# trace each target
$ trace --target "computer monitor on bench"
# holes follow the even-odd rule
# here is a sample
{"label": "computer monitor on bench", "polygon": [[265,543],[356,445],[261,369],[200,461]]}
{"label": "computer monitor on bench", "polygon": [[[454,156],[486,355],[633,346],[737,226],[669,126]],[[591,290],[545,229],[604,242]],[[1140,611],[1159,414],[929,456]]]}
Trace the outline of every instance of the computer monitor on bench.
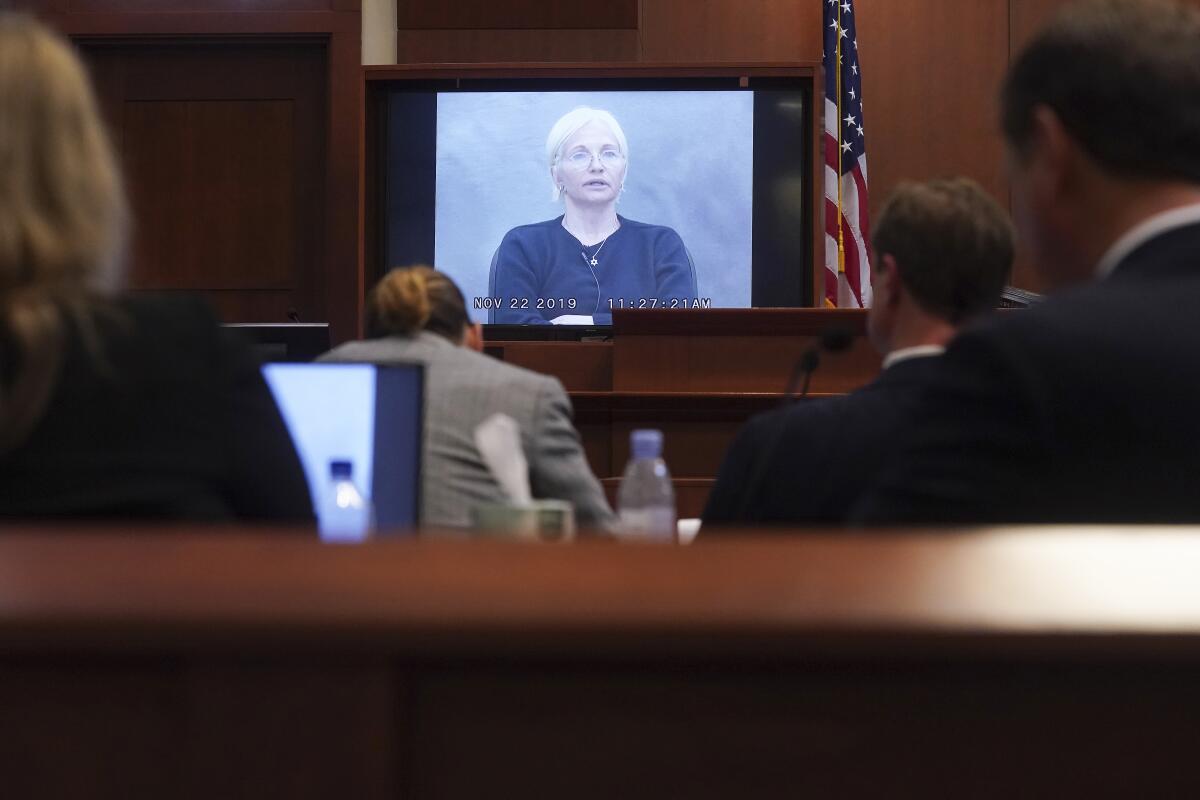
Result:
{"label": "computer monitor on bench", "polygon": [[424,368],[418,364],[267,364],[262,369],[298,451],[310,488],[323,539],[334,539],[329,517],[332,500],[331,462],[350,462],[352,480],[362,495],[373,505],[375,529],[382,535],[412,533],[419,522],[423,428]]}
{"label": "computer monitor on bench", "polygon": [[224,326],[237,332],[249,340],[263,363],[273,363],[277,362],[296,363],[310,362],[331,348],[329,323],[231,323]]}

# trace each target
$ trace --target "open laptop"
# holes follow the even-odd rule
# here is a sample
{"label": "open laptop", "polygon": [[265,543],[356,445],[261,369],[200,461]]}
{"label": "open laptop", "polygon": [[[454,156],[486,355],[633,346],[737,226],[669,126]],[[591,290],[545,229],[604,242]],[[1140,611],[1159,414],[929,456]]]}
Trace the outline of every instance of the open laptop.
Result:
{"label": "open laptop", "polygon": [[323,540],[364,539],[368,531],[366,517],[357,536],[333,530],[334,520],[332,463],[350,462],[351,479],[359,492],[373,506],[375,530],[381,535],[414,535],[419,519],[423,422],[424,372],[422,364],[393,365],[316,363],[309,364],[277,363],[261,367],[298,451],[312,495]]}

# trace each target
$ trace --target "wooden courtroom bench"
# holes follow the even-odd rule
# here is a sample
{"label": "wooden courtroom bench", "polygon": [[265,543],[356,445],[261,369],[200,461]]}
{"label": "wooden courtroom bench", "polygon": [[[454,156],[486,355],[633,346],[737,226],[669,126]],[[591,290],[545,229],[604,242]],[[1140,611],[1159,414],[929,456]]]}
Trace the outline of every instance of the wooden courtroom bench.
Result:
{"label": "wooden courtroom bench", "polygon": [[8,526],[0,538],[0,763],[5,796],[116,798],[838,797],[1195,796],[1200,787],[1194,747],[1200,735],[1200,529],[1084,528],[900,531],[875,534],[812,531],[790,538],[723,540],[682,547],[582,543],[566,546],[390,540],[362,546],[325,546],[305,538],[240,531],[150,528],[122,532]]}

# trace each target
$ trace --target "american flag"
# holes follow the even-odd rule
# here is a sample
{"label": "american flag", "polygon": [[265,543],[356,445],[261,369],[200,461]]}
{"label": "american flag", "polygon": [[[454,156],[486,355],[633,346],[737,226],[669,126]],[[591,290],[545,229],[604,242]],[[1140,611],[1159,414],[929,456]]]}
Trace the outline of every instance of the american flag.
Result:
{"label": "american flag", "polygon": [[862,89],[852,0],[824,0],[825,132],[824,136],[825,190],[825,305],[831,307],[868,307],[871,302],[871,271],[868,259],[869,223],[867,171],[862,103]]}

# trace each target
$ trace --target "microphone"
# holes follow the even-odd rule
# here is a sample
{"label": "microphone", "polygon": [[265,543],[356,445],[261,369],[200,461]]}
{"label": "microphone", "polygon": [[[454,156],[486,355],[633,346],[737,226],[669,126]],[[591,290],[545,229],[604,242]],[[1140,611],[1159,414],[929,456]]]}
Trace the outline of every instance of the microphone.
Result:
{"label": "microphone", "polygon": [[822,351],[830,353],[840,352],[849,348],[853,340],[853,334],[844,326],[833,326],[822,331],[818,337],[817,341],[803,352],[795,364],[786,385],[784,405],[796,399],[796,389],[798,384],[802,383],[799,399],[805,398],[808,393],[812,375],[820,365],[820,355]]}
{"label": "microphone", "polygon": [[293,323],[300,323],[300,317],[298,312],[293,306],[287,309],[286,315],[289,321]]}
{"label": "microphone", "polygon": [[[795,399],[796,384],[803,378],[803,385],[800,400],[807,396],[811,377],[820,364],[821,351],[832,353],[840,352],[849,348],[853,341],[853,332],[842,326],[832,326],[822,331],[814,344],[804,351],[794,366],[788,382],[783,405],[787,405]],[[760,486],[776,450],[781,437],[772,435],[769,443],[754,460],[748,474],[748,479],[742,484],[745,488],[739,510],[738,519],[742,523],[760,521],[761,517],[753,511],[760,491]],[[776,419],[777,424],[782,424],[782,420]]]}

